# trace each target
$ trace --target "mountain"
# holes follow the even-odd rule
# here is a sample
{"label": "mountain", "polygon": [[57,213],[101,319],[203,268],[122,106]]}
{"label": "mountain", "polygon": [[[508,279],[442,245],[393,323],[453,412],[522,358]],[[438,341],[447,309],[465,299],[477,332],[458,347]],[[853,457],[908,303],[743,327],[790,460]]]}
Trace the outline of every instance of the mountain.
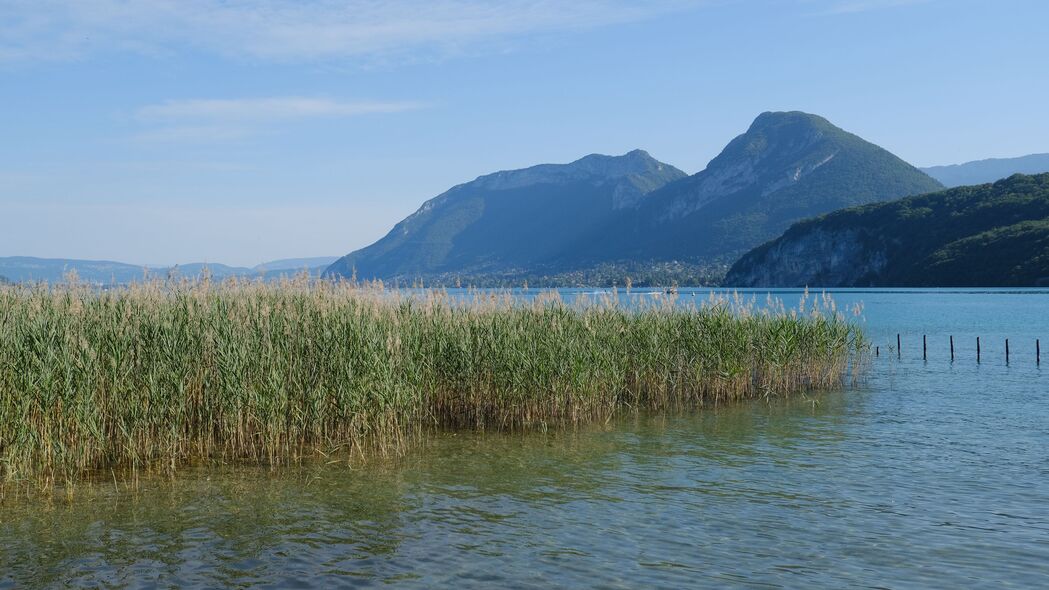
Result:
{"label": "mountain", "polygon": [[940,189],[942,185],[889,152],[839,128],[822,117],[800,112],[766,112],[758,116],[746,132],[732,140],[705,170],[652,192],[634,214],[621,216],[614,227],[603,230],[603,235],[593,236],[573,251],[575,264],[601,259],[715,261],[730,262],[747,250],[780,234],[795,221],[849,206],[890,200]]}
{"label": "mountain", "polygon": [[194,263],[182,264],[168,268],[155,268],[154,271],[161,276],[176,274],[183,277],[192,278],[201,276],[206,268],[211,278],[222,279],[234,277],[263,278],[271,279],[296,275],[306,270],[311,276],[318,276],[338,257],[320,257],[315,258],[285,259],[264,263],[250,268],[230,266],[217,263]]}
{"label": "mountain", "polygon": [[111,261],[60,259],[49,259],[21,256],[0,258],[0,273],[12,280],[32,282],[38,281],[61,282],[69,272],[75,271],[80,279],[88,282],[105,284],[130,282],[140,280],[150,272],[145,267]]}
{"label": "mountain", "polygon": [[1049,173],[1033,176],[1015,175],[995,183],[951,189],[892,202],[848,209],[794,225],[779,238],[756,248],[740,259],[729,272],[724,284],[739,287],[783,287],[802,286],[825,287],[991,287],[1049,285]]}
{"label": "mountain", "polygon": [[297,272],[305,269],[310,270],[314,274],[316,269],[323,270],[339,259],[339,256],[326,256],[322,257],[297,258],[269,261],[255,266],[252,270],[259,272],[271,273],[276,272]]}
{"label": "mountain", "polygon": [[399,223],[382,239],[335,262],[326,272],[329,276],[372,278],[410,277],[452,272],[470,273],[503,272],[509,269],[528,269],[543,265],[559,256],[581,236],[603,227],[620,212],[636,208],[650,192],[687,175],[672,166],[657,161],[644,151],[636,150],[621,156],[590,155],[569,164],[545,164],[519,170],[497,172],[457,186],[423,204],[419,210]]}
{"label": "mountain", "polygon": [[1049,172],[1049,154],[1034,154],[1015,158],[979,160],[955,165],[927,167],[922,170],[946,186],[951,187],[988,183],[1003,179],[1015,174],[1036,174]]}
{"label": "mountain", "polygon": [[942,189],[942,185],[887,151],[836,127],[821,117],[799,112],[769,112],[759,115],[747,131],[731,141],[706,169],[690,177],[638,150],[620,157],[590,156],[568,165],[547,165],[484,176],[430,200],[378,242],[343,258],[325,272],[330,275],[388,278],[432,277],[450,273],[555,274],[587,269],[663,263],[682,264],[700,268],[727,264],[745,251],[781,233],[795,221],[849,206],[887,200]]}
{"label": "mountain", "polygon": [[125,284],[145,279],[175,276],[190,278],[199,278],[206,268],[212,278],[223,279],[232,277],[271,278],[293,275],[307,268],[313,276],[318,276],[336,257],[289,259],[271,262],[251,268],[230,266],[216,263],[191,263],[167,267],[149,267],[112,261],[65,259],[52,259],[29,257],[0,257],[0,274],[14,281],[58,283],[64,281],[71,271],[75,271],[80,280],[90,283],[105,285]]}
{"label": "mountain", "polygon": [[162,267],[149,269],[160,276],[176,275],[187,278],[195,278],[201,276],[206,269],[211,277],[217,279],[246,276],[256,276],[260,274],[251,268],[229,266],[224,264],[216,263],[195,262],[195,263],[180,264],[172,267]]}

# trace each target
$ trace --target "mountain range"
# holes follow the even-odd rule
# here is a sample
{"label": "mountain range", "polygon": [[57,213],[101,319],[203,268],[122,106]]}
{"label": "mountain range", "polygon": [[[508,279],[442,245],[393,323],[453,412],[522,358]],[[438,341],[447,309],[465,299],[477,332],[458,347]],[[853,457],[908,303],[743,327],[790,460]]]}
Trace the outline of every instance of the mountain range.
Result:
{"label": "mountain range", "polygon": [[265,263],[250,268],[211,263],[193,263],[171,267],[150,267],[110,261],[67,259],[54,259],[16,256],[12,257],[0,257],[0,276],[4,276],[13,281],[45,281],[53,283],[63,281],[71,271],[75,271],[79,279],[87,282],[106,285],[115,284],[124,284],[152,277],[166,277],[172,274],[190,278],[198,277],[206,269],[215,278],[224,278],[236,276],[250,277],[291,275],[306,269],[316,277],[338,257],[321,257],[278,260]]}
{"label": "mountain range", "polygon": [[[69,271],[94,284],[118,284],[171,275],[198,277],[206,266],[212,277],[275,277],[307,270],[315,276],[415,281],[448,285],[462,283],[490,286],[529,284],[543,286],[622,284],[627,276],[637,285],[719,283],[732,263],[754,248],[732,271],[728,279],[742,284],[774,285],[831,279],[829,275],[804,275],[812,265],[835,264],[841,253],[808,249],[831,258],[795,263],[799,274],[758,275],[773,266],[768,248],[784,248],[812,218],[858,206],[893,201],[907,196],[934,193],[948,186],[995,181],[1017,172],[1049,172],[1049,153],[917,169],[884,149],[837,127],[822,117],[797,111],[763,113],[700,172],[690,175],[638,149],[619,156],[593,154],[567,164],[545,164],[481,176],[432,198],[375,243],[344,256],[276,260],[248,268],[201,262],[170,267],[146,267],[118,262],[22,257],[0,258],[0,275],[15,281],[62,281]],[[851,285],[903,276],[889,274],[882,277],[839,276]],[[905,224],[906,216],[881,228],[888,235]]]}
{"label": "mountain range", "polygon": [[749,252],[730,269],[724,284],[736,287],[954,287],[1049,286],[1049,174],[1015,175],[991,184],[961,187],[886,203],[847,209],[795,224],[779,238]]}
{"label": "mountain range", "polygon": [[1014,174],[1036,174],[1049,172],[1049,154],[1033,154],[1014,158],[1002,158],[978,160],[961,164],[923,168],[923,171],[948,187],[989,183],[1006,178]]}
{"label": "mountain range", "polygon": [[821,117],[801,112],[769,112],[759,115],[746,132],[732,140],[703,171],[690,176],[638,149],[618,157],[592,155],[565,165],[545,165],[488,175],[458,186],[430,200],[374,244],[345,256],[326,270],[326,276],[392,279],[438,278],[458,274],[556,274],[620,263],[684,263],[698,265],[727,265],[743,252],[775,237],[797,220],[854,205],[882,201],[938,190],[943,185],[887,151],[837,127]]}

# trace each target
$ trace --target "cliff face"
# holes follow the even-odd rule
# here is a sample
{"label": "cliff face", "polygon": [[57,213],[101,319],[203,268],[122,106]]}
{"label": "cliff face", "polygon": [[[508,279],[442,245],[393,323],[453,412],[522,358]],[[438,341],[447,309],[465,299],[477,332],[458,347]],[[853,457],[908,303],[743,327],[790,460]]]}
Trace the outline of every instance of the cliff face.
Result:
{"label": "cliff face", "polygon": [[747,253],[730,269],[724,284],[736,287],[952,287],[1041,286],[1049,284],[1049,173],[1036,176],[1016,175],[993,184],[964,187],[884,203],[846,209],[795,224],[780,237]]}
{"label": "cliff face", "polygon": [[732,270],[726,281],[726,285],[745,287],[865,286],[879,275],[885,268],[888,258],[884,248],[871,248],[868,241],[861,236],[861,231],[856,229],[828,230],[817,228],[789,240],[778,240],[760,253],[745,256]]}

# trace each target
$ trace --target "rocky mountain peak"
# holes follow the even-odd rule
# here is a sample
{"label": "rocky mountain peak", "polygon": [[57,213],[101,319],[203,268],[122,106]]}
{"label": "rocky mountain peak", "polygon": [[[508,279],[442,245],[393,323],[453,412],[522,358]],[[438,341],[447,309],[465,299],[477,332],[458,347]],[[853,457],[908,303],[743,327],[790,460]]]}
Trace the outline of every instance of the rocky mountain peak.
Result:
{"label": "rocky mountain peak", "polygon": [[748,160],[754,163],[780,157],[787,157],[805,152],[835,132],[845,133],[821,117],[801,112],[764,112],[756,118],[747,131],[728,144],[721,154],[711,162],[711,166],[741,160]]}
{"label": "rocky mountain peak", "polygon": [[663,218],[668,219],[689,215],[717,199],[744,191],[753,191],[765,196],[802,181],[807,175],[833,160],[842,149],[841,140],[852,136],[821,117],[798,111],[784,112],[764,112],[755,119],[746,132],[733,139],[709,164],[706,169],[683,182],[690,186],[687,191],[677,191],[673,200],[666,205]]}

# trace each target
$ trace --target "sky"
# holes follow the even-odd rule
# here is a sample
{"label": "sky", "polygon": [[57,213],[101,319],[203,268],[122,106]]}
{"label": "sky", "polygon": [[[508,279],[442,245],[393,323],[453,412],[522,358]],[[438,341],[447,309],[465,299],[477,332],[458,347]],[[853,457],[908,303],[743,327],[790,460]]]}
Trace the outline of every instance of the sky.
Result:
{"label": "sky", "polygon": [[155,265],[200,261],[249,266],[277,258],[341,255],[371,243],[432,196],[485,173],[549,162],[568,162],[591,153],[621,154],[636,148],[695,174],[763,110],[801,110],[818,114],[920,166],[1049,152],[1048,2],[1039,0],[349,0],[0,0],[0,255],[116,260]]}

